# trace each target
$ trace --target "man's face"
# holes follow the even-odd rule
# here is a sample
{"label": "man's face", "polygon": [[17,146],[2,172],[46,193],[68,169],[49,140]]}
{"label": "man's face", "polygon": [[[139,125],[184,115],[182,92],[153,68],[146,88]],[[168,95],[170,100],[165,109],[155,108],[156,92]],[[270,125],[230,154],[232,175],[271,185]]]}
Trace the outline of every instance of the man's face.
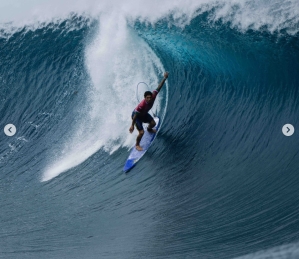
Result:
{"label": "man's face", "polygon": [[151,102],[152,98],[152,96],[151,95],[147,95],[145,98],[145,99],[147,103]]}

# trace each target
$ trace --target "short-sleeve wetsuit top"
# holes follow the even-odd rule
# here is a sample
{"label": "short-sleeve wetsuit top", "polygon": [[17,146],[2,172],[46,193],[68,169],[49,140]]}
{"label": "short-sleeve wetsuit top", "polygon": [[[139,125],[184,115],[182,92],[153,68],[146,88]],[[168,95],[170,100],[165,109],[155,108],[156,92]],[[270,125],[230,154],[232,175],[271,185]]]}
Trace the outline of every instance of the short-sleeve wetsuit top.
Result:
{"label": "short-sleeve wetsuit top", "polygon": [[143,117],[144,116],[146,115],[153,106],[155,100],[158,93],[157,89],[156,91],[155,89],[152,93],[152,99],[150,103],[147,103],[145,99],[142,100],[135,109],[134,111],[138,113],[139,113],[139,115]]}

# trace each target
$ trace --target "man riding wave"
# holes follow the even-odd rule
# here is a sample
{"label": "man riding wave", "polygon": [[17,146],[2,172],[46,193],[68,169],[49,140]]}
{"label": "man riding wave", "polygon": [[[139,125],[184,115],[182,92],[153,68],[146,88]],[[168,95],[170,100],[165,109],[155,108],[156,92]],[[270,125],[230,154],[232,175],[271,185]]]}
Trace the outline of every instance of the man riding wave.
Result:
{"label": "man riding wave", "polygon": [[164,72],[164,77],[163,79],[158,86],[153,92],[147,91],[144,94],[144,98],[138,105],[134,110],[132,114],[132,124],[129,130],[131,134],[134,130],[134,125],[136,125],[136,127],[139,132],[139,133],[136,140],[136,148],[139,152],[143,150],[141,146],[140,147],[140,142],[144,134],[144,130],[142,124],[143,123],[149,123],[148,127],[147,128],[148,132],[153,133],[157,132],[154,128],[156,125],[156,123],[152,116],[148,113],[151,108],[152,108],[157,95],[161,89],[164,84],[164,83],[168,77],[168,72]]}

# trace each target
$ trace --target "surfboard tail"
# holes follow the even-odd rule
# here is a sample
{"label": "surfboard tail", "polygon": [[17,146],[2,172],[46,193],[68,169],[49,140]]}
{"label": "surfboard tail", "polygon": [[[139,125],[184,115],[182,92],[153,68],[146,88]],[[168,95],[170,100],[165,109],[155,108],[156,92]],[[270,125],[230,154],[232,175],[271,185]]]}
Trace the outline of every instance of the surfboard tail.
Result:
{"label": "surfboard tail", "polygon": [[133,160],[135,159],[128,159],[125,164],[123,169],[123,173],[124,171],[125,173],[132,169],[136,164],[137,163]]}
{"label": "surfboard tail", "polygon": [[[140,144],[143,148],[143,150],[142,151],[138,151],[135,147],[133,147],[127,160],[123,168],[123,172],[125,172],[125,173],[131,170],[137,163],[146,152],[154,140],[157,133],[149,133],[146,128],[144,128],[145,132],[145,133],[142,138]],[[160,126],[160,118],[158,117],[155,118],[156,124],[155,129],[158,130]]]}

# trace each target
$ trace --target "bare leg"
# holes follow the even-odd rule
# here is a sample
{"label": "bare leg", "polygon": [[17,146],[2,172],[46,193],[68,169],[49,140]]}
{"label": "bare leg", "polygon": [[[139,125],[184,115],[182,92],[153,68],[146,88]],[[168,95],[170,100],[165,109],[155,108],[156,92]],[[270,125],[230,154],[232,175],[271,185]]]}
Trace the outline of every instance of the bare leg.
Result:
{"label": "bare leg", "polygon": [[136,144],[136,148],[138,151],[142,151],[143,150],[141,146],[140,147],[140,142],[144,133],[144,130],[140,130],[139,133],[138,137],[137,135]]}
{"label": "bare leg", "polygon": [[153,119],[148,126],[147,128],[148,132],[152,133],[156,133],[157,132],[156,129],[152,129],[156,126],[156,123]]}

